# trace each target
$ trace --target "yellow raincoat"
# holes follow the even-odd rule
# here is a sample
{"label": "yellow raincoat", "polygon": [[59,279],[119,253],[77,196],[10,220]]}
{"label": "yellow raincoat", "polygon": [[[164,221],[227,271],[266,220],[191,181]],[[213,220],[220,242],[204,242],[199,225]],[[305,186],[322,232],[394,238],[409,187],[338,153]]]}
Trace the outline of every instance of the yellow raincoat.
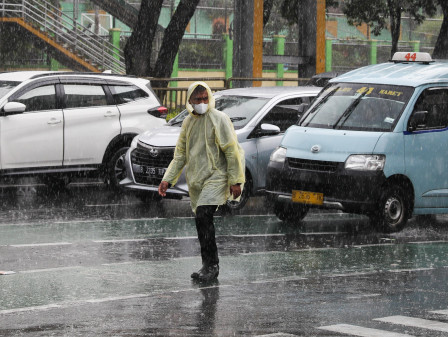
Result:
{"label": "yellow raincoat", "polygon": [[[196,213],[196,207],[204,205],[221,205],[231,198],[230,191],[230,186],[240,183],[242,188],[245,181],[245,162],[244,151],[239,144],[232,122],[226,114],[215,109],[215,100],[208,85],[203,82],[195,82],[188,89],[186,107],[189,113],[183,122],[173,158],[163,178],[168,183],[175,185],[185,165],[186,168],[186,179],[188,186],[192,210]],[[207,89],[209,100],[207,113],[201,115],[193,115],[193,108],[189,101],[191,94],[198,85],[202,85]]]}

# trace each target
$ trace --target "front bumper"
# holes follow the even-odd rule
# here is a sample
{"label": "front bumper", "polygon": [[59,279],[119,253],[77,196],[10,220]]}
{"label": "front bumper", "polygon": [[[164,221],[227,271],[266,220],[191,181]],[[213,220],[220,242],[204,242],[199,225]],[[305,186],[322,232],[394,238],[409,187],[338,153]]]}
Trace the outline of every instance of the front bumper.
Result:
{"label": "front bumper", "polygon": [[[149,155],[149,151],[140,147],[135,148],[130,148],[125,155],[126,178],[120,181],[120,186],[124,187],[125,189],[136,193],[145,194],[154,194],[158,195],[158,188],[167,167],[172,158],[174,152],[173,148],[161,150],[162,155],[156,158],[151,158]],[[189,196],[188,189],[184,173],[183,171],[176,185],[168,189],[167,192],[166,198],[179,199]],[[152,175],[142,172],[147,172],[152,170]]]}
{"label": "front bumper", "polygon": [[368,213],[374,211],[381,195],[381,188],[386,180],[383,171],[361,171],[345,170],[343,163],[301,160],[287,158],[284,163],[270,162],[267,171],[266,191],[270,198],[285,202],[292,202],[292,190],[323,193],[324,197],[323,205],[316,206],[310,205],[312,207],[336,209],[351,213]]}

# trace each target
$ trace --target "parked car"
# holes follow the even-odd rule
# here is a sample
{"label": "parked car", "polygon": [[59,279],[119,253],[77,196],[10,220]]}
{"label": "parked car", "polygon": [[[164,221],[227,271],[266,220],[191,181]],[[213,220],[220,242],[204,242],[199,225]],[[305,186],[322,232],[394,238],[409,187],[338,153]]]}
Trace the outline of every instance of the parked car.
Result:
{"label": "parked car", "polygon": [[0,176],[37,176],[49,184],[58,185],[66,183],[74,175],[99,175],[105,178],[112,186],[116,186],[123,177],[123,157],[134,137],[146,130],[165,124],[166,110],[152,91],[149,80],[125,76],[95,73],[53,72],[45,71],[0,72]]}
{"label": "parked car", "polygon": [[274,210],[279,219],[297,221],[305,217],[310,207],[338,209],[348,213],[357,213],[369,216],[373,225],[383,231],[391,232],[401,230],[412,215],[428,215],[448,213],[448,158],[447,154],[448,134],[448,64],[444,62],[434,62],[428,53],[399,52],[394,55],[391,62],[364,67],[347,73],[330,81],[329,85],[322,91],[297,125],[291,126],[285,134],[280,146],[272,155],[268,166],[267,181],[267,192],[274,200]]}
{"label": "parked car", "polygon": [[[243,207],[251,195],[260,193],[264,190],[266,170],[270,154],[278,145],[285,130],[291,125],[297,122],[302,113],[321,89],[313,87],[264,87],[260,88],[231,89],[215,93],[216,101],[216,108],[228,114],[232,121],[240,143],[245,151],[246,167],[246,182],[240,202],[228,202],[229,209],[239,209]],[[143,199],[158,198],[158,186],[172,158],[182,122],[189,112],[185,110],[176,117],[169,121],[166,126],[148,131],[134,138],[125,158],[127,177],[120,183],[126,188],[135,192]],[[188,196],[188,188],[183,173],[175,187],[168,188],[167,197],[172,198],[180,198]]]}

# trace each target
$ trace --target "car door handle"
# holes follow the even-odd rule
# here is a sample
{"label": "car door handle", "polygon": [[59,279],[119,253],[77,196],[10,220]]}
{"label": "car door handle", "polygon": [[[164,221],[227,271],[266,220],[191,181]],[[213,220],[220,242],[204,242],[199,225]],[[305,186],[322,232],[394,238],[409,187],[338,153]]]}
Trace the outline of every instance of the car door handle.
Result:
{"label": "car door handle", "polygon": [[49,125],[54,125],[59,124],[63,121],[60,119],[52,118],[46,123]]}
{"label": "car door handle", "polygon": [[116,113],[111,111],[107,111],[104,115],[104,117],[112,117],[116,116]]}

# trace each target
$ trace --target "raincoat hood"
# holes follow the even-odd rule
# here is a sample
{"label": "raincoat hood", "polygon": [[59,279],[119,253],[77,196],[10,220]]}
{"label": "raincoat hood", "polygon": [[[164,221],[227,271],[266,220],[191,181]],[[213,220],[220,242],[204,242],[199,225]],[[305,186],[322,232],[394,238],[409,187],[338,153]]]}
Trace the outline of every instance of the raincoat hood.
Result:
{"label": "raincoat hood", "polygon": [[200,116],[193,114],[194,109],[192,105],[189,102],[191,96],[196,87],[200,85],[206,88],[208,94],[209,100],[208,107],[208,111],[215,108],[215,99],[210,88],[205,82],[199,81],[191,84],[187,92],[187,97],[186,108],[189,113],[192,117],[196,118],[200,117]]}

